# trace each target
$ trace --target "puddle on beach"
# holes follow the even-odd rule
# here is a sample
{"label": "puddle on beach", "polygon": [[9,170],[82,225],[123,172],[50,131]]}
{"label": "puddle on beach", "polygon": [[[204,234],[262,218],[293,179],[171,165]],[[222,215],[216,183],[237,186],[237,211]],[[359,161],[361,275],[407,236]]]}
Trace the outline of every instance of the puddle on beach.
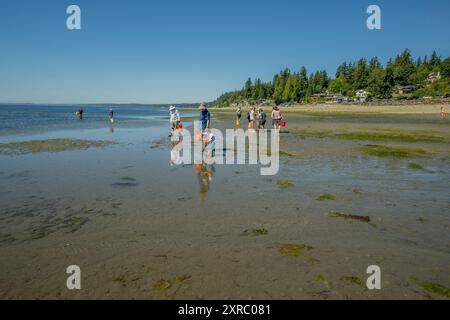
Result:
{"label": "puddle on beach", "polygon": [[[115,128],[62,131],[15,137],[0,137],[0,143],[38,139],[86,139],[115,142],[102,147],[52,153],[46,152],[18,155],[0,155],[0,298],[88,298],[199,299],[367,299],[445,299],[444,289],[450,287],[450,197],[450,144],[441,142],[386,142],[297,135],[303,130],[372,130],[376,128],[404,130],[437,131],[446,136],[450,135],[450,126],[432,118],[389,116],[324,117],[288,115],[289,132],[281,135],[281,163],[277,176],[260,176],[258,166],[238,165],[175,165],[171,163],[166,124],[145,128]],[[359,147],[372,144],[421,148],[430,152],[428,157],[412,158],[379,157],[361,152]],[[78,264],[82,271],[82,290],[76,292],[65,290],[65,267]],[[370,291],[364,286],[368,265],[380,265],[383,290]],[[222,116],[215,120],[219,129],[234,125],[231,117]],[[370,224],[360,220],[347,217],[370,217]]]}

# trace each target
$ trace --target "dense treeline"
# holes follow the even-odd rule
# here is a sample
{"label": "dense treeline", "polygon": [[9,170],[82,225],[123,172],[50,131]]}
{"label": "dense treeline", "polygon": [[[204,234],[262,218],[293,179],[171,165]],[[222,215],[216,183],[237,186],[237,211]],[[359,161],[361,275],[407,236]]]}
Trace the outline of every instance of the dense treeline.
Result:
{"label": "dense treeline", "polygon": [[[450,56],[444,60],[434,51],[430,58],[426,57],[413,60],[410,50],[406,49],[394,59],[390,59],[384,67],[376,57],[369,60],[362,58],[353,63],[345,62],[338,66],[333,79],[323,70],[308,74],[307,68],[303,67],[297,72],[293,72],[287,68],[274,76],[272,82],[262,82],[259,78],[253,81],[249,78],[242,89],[226,93],[220,96],[214,103],[220,106],[224,106],[245,101],[252,103],[263,100],[274,100],[277,104],[283,102],[291,102],[295,103],[312,101],[310,99],[330,94],[341,94],[348,97],[355,97],[357,90],[365,90],[370,98],[390,98],[399,87],[406,86],[414,86],[414,92],[410,95],[415,96],[442,95],[450,93]],[[430,74],[440,72],[441,78],[431,83],[428,78]]]}

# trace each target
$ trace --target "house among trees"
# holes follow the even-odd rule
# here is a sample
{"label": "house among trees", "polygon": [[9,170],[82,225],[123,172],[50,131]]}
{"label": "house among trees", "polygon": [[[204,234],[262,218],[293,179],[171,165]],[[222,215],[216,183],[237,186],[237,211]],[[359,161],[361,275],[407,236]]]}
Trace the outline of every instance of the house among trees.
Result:
{"label": "house among trees", "polygon": [[436,81],[439,81],[441,79],[441,75],[440,72],[433,72],[429,74],[427,78],[427,82],[432,83]]}
{"label": "house among trees", "polygon": [[342,95],[343,94],[337,93],[339,94],[328,94],[325,98],[325,102],[328,103],[340,103],[347,99],[347,98]]}
{"label": "house among trees", "polygon": [[406,86],[397,86],[396,89],[397,93],[402,94],[406,94],[411,93],[415,91],[421,87],[418,85],[408,85]]}
{"label": "house among trees", "polygon": [[366,101],[369,94],[370,93],[365,90],[359,89],[361,90],[356,91],[356,97],[359,102],[364,102]]}

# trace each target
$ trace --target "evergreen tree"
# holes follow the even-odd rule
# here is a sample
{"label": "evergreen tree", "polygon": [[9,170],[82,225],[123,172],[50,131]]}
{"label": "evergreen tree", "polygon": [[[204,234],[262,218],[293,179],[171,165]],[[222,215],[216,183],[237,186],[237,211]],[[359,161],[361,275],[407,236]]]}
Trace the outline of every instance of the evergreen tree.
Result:
{"label": "evergreen tree", "polygon": [[416,67],[418,68],[423,65],[421,57],[419,57],[416,63]]}
{"label": "evergreen tree", "polygon": [[379,67],[380,68],[375,68],[371,70],[367,80],[367,89],[371,97],[380,98],[387,98],[391,96],[391,89],[390,85],[386,82],[386,75],[387,77],[386,71]]}
{"label": "evergreen tree", "polygon": [[405,49],[401,55],[397,56],[393,65],[393,76],[395,84],[400,85],[406,85],[410,84],[410,77],[415,71],[415,66],[412,60],[411,55],[409,49]]}
{"label": "evergreen tree", "polygon": [[367,87],[367,83],[369,72],[366,60],[362,58],[362,59],[359,60],[353,73],[353,89],[356,90],[363,89]]}
{"label": "evergreen tree", "polygon": [[450,78],[450,57],[449,57],[442,61],[441,66],[441,72],[443,77],[447,77]]}
{"label": "evergreen tree", "polygon": [[297,97],[296,88],[296,76],[292,74],[290,74],[287,79],[286,82],[283,93],[282,98],[283,101],[295,101]]}
{"label": "evergreen tree", "polygon": [[247,99],[251,98],[252,94],[252,82],[250,78],[248,78],[244,86],[244,97]]}
{"label": "evergreen tree", "polygon": [[432,55],[430,59],[429,63],[431,66],[432,67],[439,67],[441,63],[441,59],[440,58],[437,54],[436,51],[433,51]]}
{"label": "evergreen tree", "polygon": [[252,99],[254,100],[258,100],[263,98],[264,92],[263,94],[263,89],[262,84],[260,79],[259,78],[255,80],[255,82],[252,93]]}
{"label": "evergreen tree", "polygon": [[378,59],[377,57],[373,57],[369,62],[369,72],[373,70],[374,69],[380,69],[382,68],[381,64]]}
{"label": "evergreen tree", "polygon": [[273,98],[276,102],[277,103],[281,102],[282,100],[284,88],[282,72],[279,73],[281,74],[277,74],[274,78],[274,82],[273,85],[274,87]]}
{"label": "evergreen tree", "polygon": [[335,78],[339,78],[342,75],[346,76],[347,68],[347,62],[342,63],[344,64],[339,65],[337,69],[335,74]]}
{"label": "evergreen tree", "polygon": [[416,84],[421,84],[425,81],[432,70],[430,65],[428,63],[426,64],[421,64],[420,66],[416,67],[414,73],[412,73],[409,79],[409,83]]}
{"label": "evergreen tree", "polygon": [[329,89],[332,93],[339,94],[347,95],[350,91],[352,88],[345,77],[343,73],[337,78],[335,79],[330,81],[329,85]]}
{"label": "evergreen tree", "polygon": [[303,66],[300,71],[298,76],[299,80],[299,100],[304,99],[305,99],[308,87],[308,80],[307,71],[306,67]]}

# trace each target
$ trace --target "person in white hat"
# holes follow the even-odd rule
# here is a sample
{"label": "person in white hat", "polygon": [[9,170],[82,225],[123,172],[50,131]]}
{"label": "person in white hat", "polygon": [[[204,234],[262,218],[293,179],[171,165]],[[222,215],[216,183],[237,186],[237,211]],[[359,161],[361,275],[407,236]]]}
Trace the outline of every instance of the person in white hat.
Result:
{"label": "person in white hat", "polygon": [[178,110],[172,104],[169,108],[170,120],[170,132],[169,136],[172,136],[173,133],[179,124],[181,120],[180,117]]}

